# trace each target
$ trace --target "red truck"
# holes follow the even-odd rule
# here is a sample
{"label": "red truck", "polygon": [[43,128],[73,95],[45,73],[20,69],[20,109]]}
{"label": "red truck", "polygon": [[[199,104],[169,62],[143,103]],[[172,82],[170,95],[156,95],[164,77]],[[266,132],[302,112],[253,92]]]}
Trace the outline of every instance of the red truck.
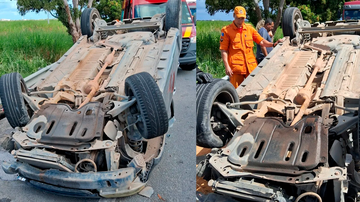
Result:
{"label": "red truck", "polygon": [[[188,5],[190,9],[191,13],[194,18],[194,21],[197,21],[196,20],[196,0],[187,0]],[[196,22],[195,22],[195,26],[196,24]]]}
{"label": "red truck", "polygon": [[[181,19],[182,27],[182,47],[179,60],[181,68],[185,70],[191,70],[195,68],[196,64],[196,29],[194,20],[186,0],[182,0],[182,21]],[[123,10],[122,19],[126,19],[147,18],[152,16],[157,13],[165,13],[165,11],[167,0],[125,0],[123,6]]]}
{"label": "red truck", "polygon": [[352,1],[348,2],[345,2],[344,5],[343,14],[342,16],[343,20],[360,20],[360,1]]}

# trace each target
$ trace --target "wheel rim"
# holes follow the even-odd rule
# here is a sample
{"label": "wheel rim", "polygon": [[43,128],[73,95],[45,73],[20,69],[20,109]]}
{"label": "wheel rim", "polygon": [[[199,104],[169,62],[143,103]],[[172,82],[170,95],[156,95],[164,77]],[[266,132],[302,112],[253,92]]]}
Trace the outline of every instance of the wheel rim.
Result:
{"label": "wheel rim", "polygon": [[20,82],[21,87],[21,91],[24,93],[27,93],[27,89],[23,81]]}
{"label": "wheel rim", "polygon": [[210,122],[212,131],[218,136],[223,138],[230,132],[229,127],[230,121],[228,121],[224,125],[224,120],[228,120],[229,119],[225,116],[221,110],[218,105],[214,104],[216,102],[226,104],[227,102],[234,103],[234,99],[232,95],[228,92],[224,91],[218,94],[213,102],[210,114]]}
{"label": "wheel rim", "polygon": [[[138,131],[139,131],[141,135],[143,135],[146,129],[145,130],[144,118],[141,113],[140,107],[138,103],[136,101],[136,104],[131,106],[130,108],[130,112],[132,115],[137,117],[137,122],[135,123],[135,127],[136,125]],[[128,96],[129,96],[133,97],[134,95],[133,91],[130,89],[128,89]]]}
{"label": "wheel rim", "polygon": [[[31,118],[34,112],[26,101],[25,98],[23,98],[27,111],[28,114],[30,118]],[[27,94],[28,91],[26,85],[22,79],[20,82],[20,84],[21,92]]]}
{"label": "wheel rim", "polygon": [[96,12],[95,11],[91,17],[90,22],[91,20],[91,30],[93,33],[93,31],[95,27],[95,20],[98,18],[100,18]]}
{"label": "wheel rim", "polygon": [[293,26],[294,24],[293,29],[294,27],[294,35],[298,29],[297,23],[296,23],[298,20],[299,19],[302,17],[296,12],[294,16]]}
{"label": "wheel rim", "polygon": [[137,108],[139,113],[138,116],[140,117],[139,121],[135,124],[137,128],[140,133],[141,134],[143,135],[145,131],[145,127],[143,115],[142,117],[140,110],[138,109],[138,105],[136,105],[136,109]]}

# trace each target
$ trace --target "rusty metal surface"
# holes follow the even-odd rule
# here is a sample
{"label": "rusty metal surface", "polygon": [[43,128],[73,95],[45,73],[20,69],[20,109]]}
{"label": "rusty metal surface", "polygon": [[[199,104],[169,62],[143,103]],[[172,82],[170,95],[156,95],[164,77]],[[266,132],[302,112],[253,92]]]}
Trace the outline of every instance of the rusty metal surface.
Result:
{"label": "rusty metal surface", "polygon": [[40,143],[34,139],[28,137],[28,134],[25,132],[17,130],[13,135],[13,138],[17,143],[21,145],[21,147],[25,149],[38,148],[43,148],[60,150],[65,151],[80,151],[78,152],[87,151],[98,150],[102,149],[106,149],[116,144],[112,141],[108,140],[100,141],[102,140],[95,140],[89,143],[83,143],[77,146],[71,145],[62,145],[44,144]]}
{"label": "rusty metal surface", "polygon": [[[180,50],[179,45],[174,38],[179,37],[178,31],[172,28],[164,40],[159,39],[155,40],[154,35],[150,32],[134,32],[110,36],[102,43],[97,44],[88,43],[86,38],[82,38],[73,47],[71,52],[67,52],[63,57],[46,72],[41,74],[42,79],[41,83],[35,84],[31,83],[31,88],[35,88],[38,90],[50,90],[69,89],[77,92],[81,95],[87,95],[84,91],[84,86],[95,77],[105,58],[109,53],[109,47],[117,46],[124,48],[121,52],[115,55],[115,60],[110,69],[105,71],[105,73],[101,78],[100,90],[112,90],[124,96],[124,87],[125,78],[133,74],[145,71],[151,74],[157,82],[164,97],[168,109],[172,95],[171,89],[165,88],[169,85],[173,85],[176,75],[175,67],[178,63],[178,59],[169,56],[178,54]],[[61,92],[55,93],[47,95],[53,97],[53,103],[57,103],[60,100],[68,96]]]}
{"label": "rusty metal surface", "polygon": [[[32,74],[25,78],[24,79],[28,88],[32,89],[38,86],[43,83],[43,81],[51,75],[52,75],[55,80],[56,78],[52,73],[69,55],[70,54],[79,49],[79,45],[85,43],[83,42],[87,40],[86,36],[81,36],[77,42],[61,57],[58,61],[54,63],[42,68],[38,71]],[[57,84],[53,83],[53,87]]]}
{"label": "rusty metal surface", "polygon": [[98,27],[99,28],[95,30],[98,31],[103,31],[120,30],[125,30],[138,29],[136,30],[143,29],[155,29],[159,27],[160,25],[160,23],[158,22],[139,22],[139,23],[128,25],[130,24],[126,24],[116,25],[110,26]]}
{"label": "rusty metal surface", "polygon": [[[237,175],[243,177],[255,177],[262,178],[267,180],[286,183],[290,183],[298,185],[314,182],[318,183],[323,180],[327,180],[329,179],[340,182],[346,184],[347,179],[346,175],[348,174],[346,169],[342,167],[334,167],[330,168],[324,167],[320,167],[313,172],[305,173],[306,174],[292,176],[287,174],[281,175],[262,174],[242,172],[238,172]],[[216,180],[209,180],[209,186],[212,186],[215,191],[219,193],[218,189],[225,191],[222,193],[227,194],[232,193],[233,196],[240,193],[245,194],[241,197],[245,197],[253,194],[259,196],[264,197],[264,193],[268,192],[273,193],[267,197],[279,195],[280,196],[284,194],[281,190],[286,189],[286,187],[279,187],[278,188],[279,184],[269,185],[269,183],[261,184],[253,180],[249,181],[245,179],[233,182],[228,180],[220,179]],[[229,171],[225,174],[221,174],[224,176],[229,176]],[[275,190],[279,192],[275,195],[273,194]]]}
{"label": "rusty metal surface", "polygon": [[[358,58],[360,57],[360,52],[358,49],[354,49],[354,44],[348,44],[340,45],[341,41],[339,40],[340,36],[334,36],[333,38],[338,37],[339,44],[338,49],[337,47],[338,52],[332,67],[332,71],[330,73],[329,78],[326,83],[324,90],[321,95],[322,97],[335,96],[341,96],[345,97],[358,99],[359,97],[360,91],[358,87],[356,82],[360,77],[360,62]],[[359,37],[351,37],[358,41],[354,43],[359,45]]]}
{"label": "rusty metal surface", "polygon": [[231,163],[227,161],[227,156],[212,153],[210,158],[209,163],[213,169],[225,178],[230,179],[229,181],[234,181],[234,179],[244,178],[257,179],[262,179],[267,181],[267,183],[278,182],[285,183],[285,186],[315,182],[320,183],[324,180],[334,179],[339,180],[346,181],[347,177],[347,172],[346,168],[337,166],[329,167],[324,166],[320,166],[314,169],[310,170],[304,170],[300,171],[285,169],[277,168],[277,172],[273,172],[274,169],[268,169],[264,166],[263,169],[253,170],[245,170],[240,166],[236,166]]}
{"label": "rusty metal surface", "polygon": [[[203,163],[200,174],[212,180],[209,184],[216,192],[244,199],[260,201],[274,200],[273,196],[284,196],[281,200],[287,201],[298,200],[302,193],[313,192],[326,201],[344,202],[358,197],[355,193],[360,192],[360,177],[358,163],[359,159],[358,134],[359,129],[357,125],[360,93],[359,83],[360,77],[360,35],[351,35],[350,31],[358,31],[360,23],[329,22],[311,27],[309,22],[299,19],[294,22],[298,29],[295,37],[290,41],[288,37],[281,45],[274,48],[271,52],[245,80],[236,90],[241,102],[227,105],[224,110],[237,129],[229,143],[221,149],[214,148]],[[332,193],[329,199],[322,192],[323,188]],[[211,171],[209,176],[203,174],[209,166]],[[244,114],[248,116],[234,116],[233,114]]]}
{"label": "rusty metal surface", "polygon": [[[284,91],[294,90],[290,88],[296,88],[304,86],[307,80],[306,75],[311,75],[307,65],[313,65],[317,59],[316,52],[309,50],[300,50],[298,46],[285,45],[290,42],[285,41],[283,45],[274,49],[266,59],[261,62],[258,66],[242,84],[237,89],[240,98],[244,100],[253,100],[259,97],[262,93],[268,94],[272,93],[279,97]],[[313,39],[312,44],[325,46],[331,49],[334,56],[334,60],[325,59],[327,70],[330,70],[327,80],[320,82],[325,84],[323,90],[319,92],[321,97],[340,96],[350,99],[359,99],[360,90],[357,87],[356,81],[360,78],[360,52],[357,48],[359,45],[360,36],[354,35],[336,35],[329,37],[321,37]]]}
{"label": "rusty metal surface", "polygon": [[228,161],[236,165],[241,165],[242,170],[250,170],[259,172],[264,171],[279,172],[283,173],[285,169],[294,170],[305,170],[315,168],[319,163],[323,163],[327,161],[327,132],[322,125],[322,121],[320,117],[309,117],[302,120],[295,125],[290,127],[285,125],[281,120],[273,118],[250,118],[245,121],[244,125],[238,133],[233,138],[233,139],[224,150],[228,156]]}
{"label": "rusty metal surface", "polygon": [[[128,107],[138,104],[136,99],[124,95],[124,83],[126,78],[136,73],[147,72],[152,76],[159,88],[165,103],[167,114],[171,114],[171,105],[174,92],[176,75],[179,64],[179,56],[181,45],[178,40],[181,36],[178,29],[172,28],[166,32],[162,29],[165,15],[156,15],[153,19],[126,24],[105,27],[104,21],[98,20],[94,22],[103,25],[96,31],[100,32],[117,29],[122,31],[95,34],[97,38],[91,38],[81,37],[65,55],[57,62],[32,75],[27,79],[30,90],[29,95],[24,95],[31,111],[31,120],[24,128],[16,128],[12,137],[17,147],[12,154],[18,161],[13,163],[3,163],[3,169],[8,173],[17,173],[22,178],[29,181],[34,185],[51,191],[66,194],[83,196],[122,197],[135,194],[143,189],[154,166],[158,164],[164,151],[165,141],[165,135],[150,139],[139,138],[132,139],[128,128],[142,119],[140,112],[136,112]],[[126,118],[130,114],[137,118],[135,123],[129,123]]]}
{"label": "rusty metal surface", "polygon": [[95,138],[101,137],[103,128],[104,120],[103,118],[104,114],[100,103],[89,103],[87,106],[77,110],[72,110],[68,105],[62,104],[52,104],[44,105],[32,118],[29,124],[33,124],[32,121],[35,121],[37,117],[44,116],[46,121],[46,122],[39,121],[34,124],[34,128],[28,128],[28,133],[40,133],[39,142],[44,144],[67,145],[79,145],[91,141]]}
{"label": "rusty metal surface", "polygon": [[307,64],[314,64],[314,62],[316,58],[316,52],[304,51],[296,51],[292,52],[294,54],[294,58],[283,68],[283,73],[282,71],[281,76],[277,81],[272,87],[272,91],[277,90],[277,92],[281,92],[288,89],[289,88],[303,86],[305,81],[307,80],[308,68]]}
{"label": "rusty metal surface", "polygon": [[64,156],[53,153],[35,148],[35,149],[31,150],[31,151],[20,149],[12,152],[15,158],[19,159],[22,162],[24,162],[37,167],[45,169],[51,168],[61,170],[61,171],[74,172],[74,167]]}
{"label": "rusty metal surface", "polygon": [[44,89],[45,90],[51,90],[55,88],[55,87],[61,79],[65,76],[69,74],[76,69],[76,68],[81,61],[81,60],[88,52],[88,48],[92,46],[89,42],[88,44],[87,41],[86,37],[83,37],[79,39],[79,41],[72,47],[74,47],[72,51],[64,54],[64,58],[62,58],[58,61],[59,65],[55,66],[57,67],[49,70],[50,74],[46,76],[46,79],[41,82],[41,83],[36,86],[40,90]]}
{"label": "rusty metal surface", "polygon": [[[125,50],[124,54],[124,58],[110,75],[109,77],[110,79],[105,87],[105,89],[109,89],[108,88],[116,90],[119,94],[124,94],[123,88],[119,88],[120,86],[124,86],[125,78],[129,76],[130,75],[134,74],[134,67],[131,67],[131,65],[135,60],[139,60],[140,56],[141,56],[144,49],[140,48],[143,42],[141,41],[133,41],[128,43],[129,47]],[[154,75],[153,71],[150,75]]]}
{"label": "rusty metal surface", "polygon": [[310,27],[304,28],[298,32],[302,34],[305,33],[320,33],[333,32],[331,33],[340,32],[346,32],[353,31],[351,32],[360,31],[360,23],[353,23],[349,24],[343,23],[339,23],[335,26],[319,27]]}
{"label": "rusty metal surface", "polygon": [[[289,53],[281,54],[288,46],[285,41],[284,44],[280,46],[275,47],[273,51],[272,50],[268,57],[266,57],[258,66],[240,85],[236,90],[240,98],[244,101],[250,100],[254,100],[258,99],[264,88],[268,86],[270,82],[276,79],[281,74],[277,73],[280,72],[287,61],[291,60],[294,56],[292,53],[288,54]],[[265,64],[270,66],[273,68],[264,68]],[[272,58],[269,60],[270,56]]]}
{"label": "rusty metal surface", "polygon": [[[94,173],[93,172],[83,173],[65,172],[54,169],[48,170],[42,170],[29,165],[25,163],[17,162],[12,163],[14,164],[4,163],[3,167],[6,173],[18,173],[23,177],[50,184],[57,186],[66,187],[74,189],[99,189],[120,188],[126,189],[135,179],[135,169],[130,167],[126,168],[119,169],[115,171],[98,172]],[[107,180],[110,184],[108,185]]]}

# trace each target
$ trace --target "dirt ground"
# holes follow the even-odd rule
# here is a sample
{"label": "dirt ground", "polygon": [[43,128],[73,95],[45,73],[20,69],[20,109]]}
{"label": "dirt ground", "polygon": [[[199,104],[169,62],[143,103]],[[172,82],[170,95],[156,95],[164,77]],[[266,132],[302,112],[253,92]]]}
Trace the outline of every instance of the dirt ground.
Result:
{"label": "dirt ground", "polygon": [[[208,186],[208,181],[207,181],[200,177],[196,176],[196,191],[200,192],[204,194],[212,193],[213,192],[211,187]],[[197,161],[198,163],[198,159],[204,158],[206,155],[206,154],[210,153],[211,149],[201,147],[197,146],[196,147],[196,155]],[[196,167],[198,165],[197,163]]]}

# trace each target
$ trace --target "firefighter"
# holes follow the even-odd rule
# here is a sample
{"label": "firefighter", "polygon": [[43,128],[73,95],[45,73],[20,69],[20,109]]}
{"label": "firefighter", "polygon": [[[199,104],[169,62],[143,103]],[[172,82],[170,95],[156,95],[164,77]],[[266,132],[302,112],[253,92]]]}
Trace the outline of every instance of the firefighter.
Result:
{"label": "firefighter", "polygon": [[254,41],[261,46],[268,47],[275,47],[280,41],[279,39],[277,42],[273,43],[263,39],[254,28],[250,25],[245,25],[246,12],[245,8],[241,6],[237,6],[234,10],[234,14],[233,15],[234,19],[233,23],[227,26],[223,27],[221,31],[220,43],[220,47],[221,55],[225,66],[226,74],[230,77],[230,81],[236,89],[241,83],[257,66],[257,62],[255,56],[253,52]]}

